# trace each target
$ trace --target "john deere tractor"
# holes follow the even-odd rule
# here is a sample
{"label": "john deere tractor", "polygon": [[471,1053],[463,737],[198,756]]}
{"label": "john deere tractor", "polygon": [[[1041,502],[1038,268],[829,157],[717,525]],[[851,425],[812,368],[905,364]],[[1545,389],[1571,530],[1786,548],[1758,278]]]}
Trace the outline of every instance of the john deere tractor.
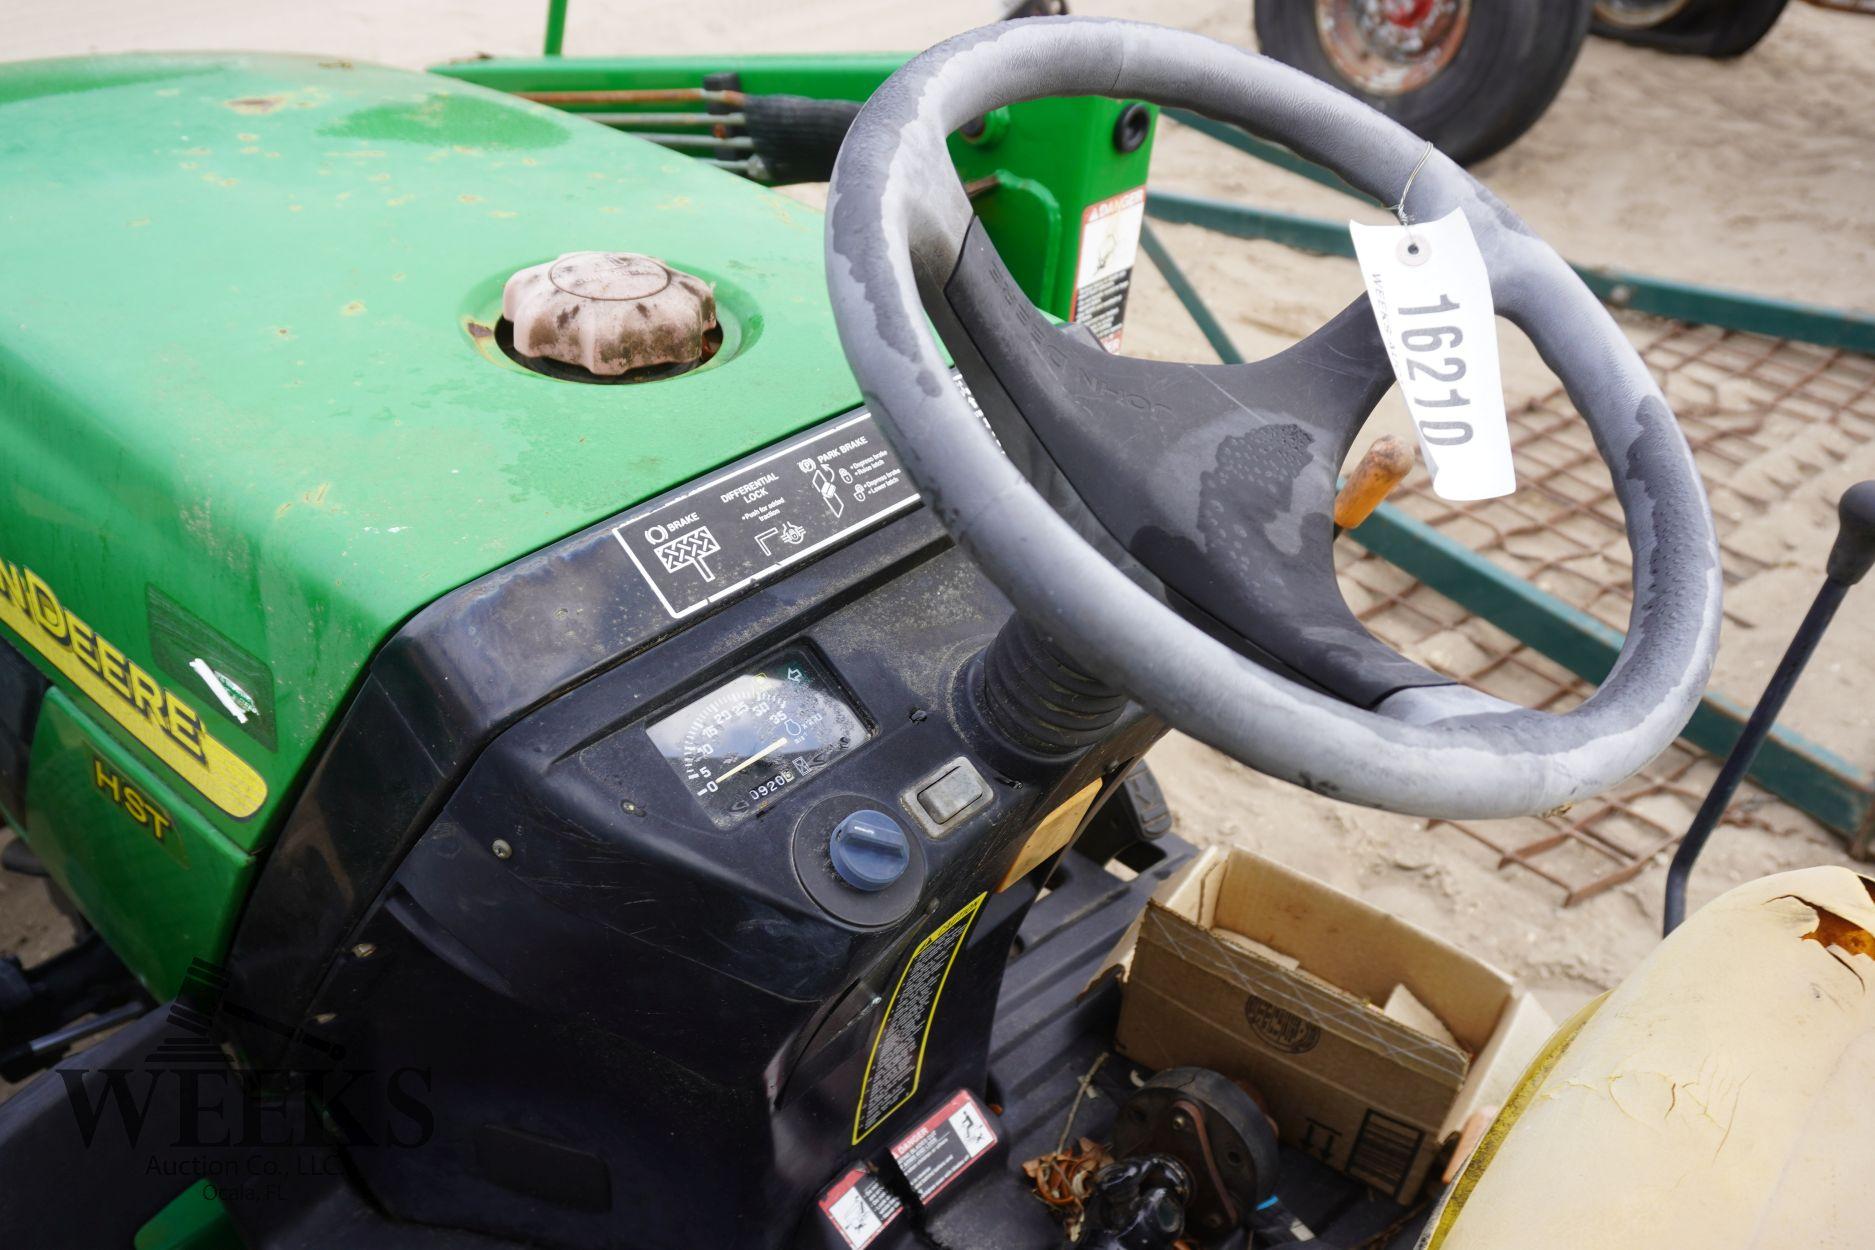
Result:
{"label": "john deere tractor", "polygon": [[[1502,202],[1398,126],[1296,71],[1183,32],[1127,23],[1050,17],[988,26],[911,59],[680,65],[664,84],[578,87],[656,134],[690,124],[695,156],[468,80],[272,55],[129,56],[0,66],[0,809],[83,922],[71,952],[0,975],[7,1076],[49,1067],[0,1104],[0,1243],[22,1247],[1056,1247],[1069,1237],[1017,1167],[1052,1148],[1072,1105],[1117,1161],[1089,1182],[1080,1245],[1235,1245],[1280,1198],[1320,1232],[1364,1199],[1355,1181],[1302,1202],[1284,1179],[1307,1167],[1229,1080],[1206,1073],[1139,1074],[1160,1096],[1128,1139],[1125,1064],[1095,1079],[1121,989],[1093,976],[1152,892],[1186,861],[1140,758],[1170,726],[1317,794],[1402,812],[1469,818],[1549,812],[1620,781],[1672,741],[1703,692],[1719,625],[1720,568],[1700,480],[1670,411],[1627,341],[1579,280]],[[1634,552],[1635,610],[1619,662],[1593,698],[1564,716],[1519,709],[1452,682],[1377,643],[1341,602],[1331,560],[1338,467],[1394,375],[1365,296],[1289,350],[1247,366],[1172,364],[1116,355],[1150,149],[1153,103],[1247,126],[1425,221],[1462,211],[1489,267],[1494,298],[1567,384],[1613,474]],[[1636,979],[1554,1042],[1434,1218],[1379,1201],[1393,1243],[1443,1246],[1786,1245],[1740,1238],[1840,1141],[1826,1113],[1872,1051],[1836,946],[1791,935],[1825,911],[1866,939],[1875,904],[1852,873],[1822,869],[1695,916]],[[839,151],[825,215],[751,182],[762,110],[787,123],[769,161]]]}

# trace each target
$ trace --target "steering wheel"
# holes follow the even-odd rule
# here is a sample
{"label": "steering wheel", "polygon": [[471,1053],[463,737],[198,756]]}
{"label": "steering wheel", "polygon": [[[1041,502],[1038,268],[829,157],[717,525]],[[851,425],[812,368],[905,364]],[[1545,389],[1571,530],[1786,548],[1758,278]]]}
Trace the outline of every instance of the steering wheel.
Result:
{"label": "steering wheel", "polygon": [[[1028,620],[1062,650],[1178,727],[1257,769],[1338,799],[1408,813],[1461,819],[1549,812],[1622,781],[1666,747],[1689,719],[1710,674],[1720,619],[1721,576],[1711,517],[1691,453],[1660,391],[1611,317],[1559,256],[1463,169],[1384,116],[1293,69],[1194,34],[1137,23],[1079,18],[1045,18],[996,24],[941,43],[904,66],[862,107],[837,159],[829,199],[825,257],[838,334],[868,404],[944,526]],[[1073,94],[1138,99],[1191,109],[1282,143],[1386,204],[1400,199],[1416,221],[1463,209],[1486,262],[1496,309],[1524,330],[1566,387],[1611,470],[1633,556],[1634,608],[1618,660],[1592,697],[1563,715],[1519,708],[1423,668],[1373,638],[1346,607],[1333,573],[1331,511],[1338,467],[1393,376],[1365,296],[1289,350],[1245,365],[1174,364],[1109,355],[1086,332],[1052,326],[1017,288],[974,215],[946,151],[946,136],[970,120],[1009,102]],[[927,326],[927,314],[970,384],[984,417],[959,392]]]}

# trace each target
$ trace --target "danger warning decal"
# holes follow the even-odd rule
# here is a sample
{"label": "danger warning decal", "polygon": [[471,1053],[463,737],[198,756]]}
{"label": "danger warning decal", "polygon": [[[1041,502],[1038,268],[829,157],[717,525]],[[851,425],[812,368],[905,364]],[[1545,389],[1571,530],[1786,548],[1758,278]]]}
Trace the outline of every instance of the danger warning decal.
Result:
{"label": "danger warning decal", "polygon": [[1109,352],[1118,352],[1122,341],[1125,309],[1144,219],[1145,187],[1139,187],[1086,207],[1084,211],[1071,321],[1087,326]]}
{"label": "danger warning decal", "polygon": [[988,1152],[999,1140],[982,1106],[968,1091],[960,1090],[917,1128],[893,1145],[890,1153],[922,1205],[927,1203]]}
{"label": "danger warning decal", "polygon": [[853,1168],[826,1190],[819,1200],[819,1209],[852,1250],[863,1250],[901,1213],[902,1204],[876,1175],[861,1168]]}
{"label": "danger warning decal", "polygon": [[66,607],[49,585],[31,570],[0,559],[0,621],[43,656],[95,704],[222,811],[240,820],[254,813],[266,799],[268,789],[259,774],[212,735],[197,712]]}
{"label": "danger warning decal", "polygon": [[925,938],[913,952],[900,977],[874,1043],[862,1083],[852,1141],[858,1143],[915,1094],[920,1079],[926,1038],[948,973],[986,896],[981,894]]}

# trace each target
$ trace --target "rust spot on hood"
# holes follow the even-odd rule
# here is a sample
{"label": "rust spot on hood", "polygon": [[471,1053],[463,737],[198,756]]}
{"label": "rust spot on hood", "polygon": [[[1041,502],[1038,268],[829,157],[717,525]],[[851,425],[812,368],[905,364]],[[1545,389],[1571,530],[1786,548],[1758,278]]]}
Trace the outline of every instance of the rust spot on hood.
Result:
{"label": "rust spot on hood", "polygon": [[1834,947],[1852,955],[1861,955],[1875,959],[1875,937],[1865,928],[1825,908],[1803,900],[1816,911],[1817,927],[1803,936],[1803,940],[1815,941],[1826,948]]}
{"label": "rust spot on hood", "polygon": [[239,113],[250,114],[265,114],[277,109],[284,103],[284,97],[276,96],[251,97],[239,98],[226,101],[225,106]]}
{"label": "rust spot on hood", "polygon": [[[1866,992],[1868,982],[1850,961],[1855,955],[1875,959],[1875,936],[1868,929],[1809,899],[1796,894],[1785,894],[1777,897],[1795,901],[1812,910],[1816,916],[1816,927],[1803,935],[1801,940],[1814,941],[1833,959],[1858,978]],[[1875,901],[1875,882],[1859,877],[1870,898]]]}

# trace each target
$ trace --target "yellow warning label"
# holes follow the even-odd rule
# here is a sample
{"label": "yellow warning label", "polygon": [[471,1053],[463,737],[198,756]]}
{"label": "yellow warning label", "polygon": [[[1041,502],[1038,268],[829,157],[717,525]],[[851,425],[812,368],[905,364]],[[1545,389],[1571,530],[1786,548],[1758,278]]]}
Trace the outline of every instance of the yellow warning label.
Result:
{"label": "yellow warning label", "polygon": [[858,1143],[915,1095],[921,1075],[925,1044],[948,973],[986,896],[981,893],[924,939],[909,957],[888,1005],[866,1067],[855,1116],[852,1143]]}
{"label": "yellow warning label", "polygon": [[262,777],[210,733],[194,710],[67,608],[48,585],[31,570],[0,560],[0,621],[41,654],[94,703],[221,810],[239,819],[249,816],[263,804],[268,790]]}

